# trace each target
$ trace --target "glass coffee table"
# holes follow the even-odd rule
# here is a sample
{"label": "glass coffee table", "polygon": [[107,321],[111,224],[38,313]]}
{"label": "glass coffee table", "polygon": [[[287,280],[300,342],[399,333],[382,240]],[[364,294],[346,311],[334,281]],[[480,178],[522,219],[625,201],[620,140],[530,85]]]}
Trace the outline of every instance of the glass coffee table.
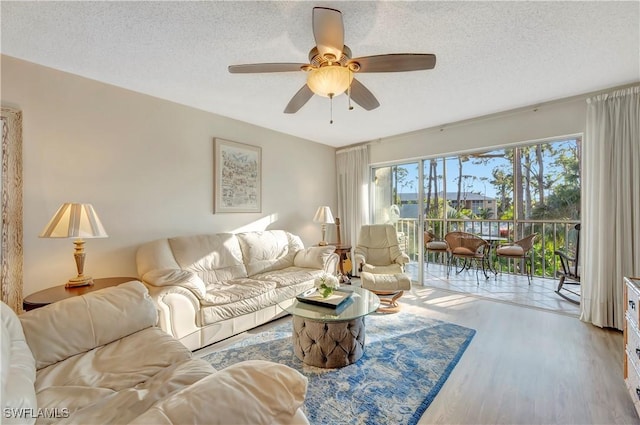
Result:
{"label": "glass coffee table", "polygon": [[364,353],[365,339],[365,316],[377,310],[380,304],[379,296],[363,288],[352,286],[348,287],[342,286],[340,290],[353,292],[350,298],[337,308],[324,307],[294,300],[291,305],[279,304],[285,311],[292,315],[293,331],[292,340],[295,354],[304,364],[324,368],[336,368],[346,366],[359,360]]}

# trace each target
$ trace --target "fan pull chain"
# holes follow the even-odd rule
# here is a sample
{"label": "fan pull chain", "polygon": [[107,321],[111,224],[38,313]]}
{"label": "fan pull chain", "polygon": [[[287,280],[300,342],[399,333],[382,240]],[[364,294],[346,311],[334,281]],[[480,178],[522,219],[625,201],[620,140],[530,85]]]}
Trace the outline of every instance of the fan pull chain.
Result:
{"label": "fan pull chain", "polygon": [[329,93],[330,103],[330,124],[333,124],[333,99],[334,95],[331,93]]}
{"label": "fan pull chain", "polygon": [[351,83],[348,87],[348,110],[352,110],[354,109],[352,105],[351,104]]}

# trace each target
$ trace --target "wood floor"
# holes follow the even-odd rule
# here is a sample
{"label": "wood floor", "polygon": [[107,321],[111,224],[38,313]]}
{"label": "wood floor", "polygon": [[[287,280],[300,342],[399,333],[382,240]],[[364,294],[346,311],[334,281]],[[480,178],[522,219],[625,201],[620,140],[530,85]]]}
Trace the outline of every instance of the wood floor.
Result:
{"label": "wood floor", "polygon": [[[622,372],[623,340],[621,331],[604,330],[582,322],[572,316],[463,294],[444,289],[424,287],[414,284],[414,288],[400,299],[404,310],[476,329],[476,335],[440,392],[420,420],[418,424],[640,424],[623,380]],[[225,341],[194,353],[202,355],[227,345],[230,341]],[[250,332],[255,333],[262,329],[258,328]]]}
{"label": "wood floor", "polygon": [[477,329],[476,336],[434,401],[420,420],[419,424],[640,424],[624,383],[622,373],[623,344],[622,333],[614,330],[604,330],[582,322],[575,317],[483,299],[436,288],[416,287],[402,298],[404,310]]}

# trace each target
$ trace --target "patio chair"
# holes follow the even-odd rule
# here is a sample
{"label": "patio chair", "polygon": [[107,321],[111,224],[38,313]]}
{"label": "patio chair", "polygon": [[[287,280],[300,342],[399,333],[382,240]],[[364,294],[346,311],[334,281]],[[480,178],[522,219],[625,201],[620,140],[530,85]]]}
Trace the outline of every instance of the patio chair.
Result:
{"label": "patio chair", "polygon": [[580,245],[580,234],[581,224],[579,223],[574,226],[576,234],[575,251],[575,255],[559,250],[553,251],[560,261],[561,265],[561,270],[557,270],[557,274],[560,278],[558,286],[555,292],[572,302],[579,304],[580,302],[567,297],[559,291],[564,290],[580,297],[580,293],[563,287],[566,284],[580,285],[579,251]]}
{"label": "patio chair", "polygon": [[[524,262],[525,269],[528,279],[528,284],[531,284],[533,261],[533,251],[532,249],[535,239],[539,234],[534,233],[512,243],[500,245],[496,250],[496,254],[499,264],[500,270],[502,270],[500,262],[502,258],[518,260],[518,259]],[[529,266],[527,269],[527,261]]]}
{"label": "patio chair", "polygon": [[454,231],[445,234],[445,240],[449,246],[449,259],[447,271],[448,278],[455,259],[456,263],[459,259],[463,259],[463,265],[455,272],[458,274],[464,270],[470,268],[476,262],[476,274],[477,282],[479,285],[478,273],[480,266],[487,280],[490,276],[487,274],[488,256],[490,248],[490,244],[485,240],[475,234],[458,231]]}
{"label": "patio chair", "polygon": [[448,258],[449,246],[445,240],[437,239],[436,235],[430,231],[425,231],[424,234],[425,258],[426,266],[428,269],[428,256],[429,252],[438,253],[442,260],[442,254],[446,255],[445,259],[448,265]]}
{"label": "patio chair", "polygon": [[399,246],[397,232],[393,225],[387,224],[378,224],[376,225],[363,225],[360,230],[358,241],[354,254],[354,258],[360,274],[362,287],[371,291],[380,296],[381,303],[386,305],[378,309],[379,312],[388,313],[397,312],[400,308],[397,300],[402,296],[404,291],[411,289],[411,280],[404,272],[404,265],[410,261],[408,255],[402,252]]}

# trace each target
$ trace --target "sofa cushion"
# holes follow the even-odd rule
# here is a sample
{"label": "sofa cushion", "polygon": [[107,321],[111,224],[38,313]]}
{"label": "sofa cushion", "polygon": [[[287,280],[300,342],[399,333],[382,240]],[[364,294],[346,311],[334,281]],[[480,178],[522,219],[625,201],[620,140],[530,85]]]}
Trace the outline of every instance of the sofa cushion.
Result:
{"label": "sofa cushion", "polygon": [[[274,288],[267,291],[263,291],[252,297],[245,297],[236,301],[214,305],[203,305],[199,311],[195,321],[198,326],[205,326],[229,319],[233,319],[256,312],[263,309],[274,305],[278,300],[278,293],[275,288],[275,284],[271,282]],[[254,321],[254,318],[248,316],[247,320]],[[259,324],[254,324],[253,328]]]}
{"label": "sofa cushion", "polygon": [[200,235],[172,238],[168,240],[177,262],[182,269],[194,272],[207,284],[238,278],[247,277],[247,271],[244,264],[239,242],[235,235],[228,233],[218,233],[220,234]]}
{"label": "sofa cushion", "polygon": [[205,285],[221,281],[243,277],[247,277],[247,273],[238,241],[235,235],[230,233],[217,233],[209,235],[186,236],[169,239],[169,243],[180,268],[194,272],[204,281]]}
{"label": "sofa cushion", "polygon": [[307,378],[292,368],[280,364],[264,361],[254,360],[241,362],[228,367],[163,400],[132,422],[132,424],[180,424],[186,422],[185,418],[189,418],[189,423],[224,424],[292,424],[297,419],[303,420],[298,411],[304,401],[308,382]]}
{"label": "sofa cushion", "polygon": [[36,361],[37,370],[72,356],[111,342],[146,328],[153,326],[157,323],[157,310],[145,286],[136,280],[113,287],[100,290],[81,296],[68,299],[22,314],[20,319],[27,342]]}
{"label": "sofa cushion", "polygon": [[276,283],[271,281],[250,279],[237,279],[208,285],[205,297],[201,302],[202,306],[218,305],[222,305],[253,298],[268,292],[276,287]]}
{"label": "sofa cushion", "polygon": [[108,388],[117,391],[140,384],[172,364],[191,359],[193,354],[174,338],[157,327],[150,327],[91,350],[70,357],[41,369],[37,370],[36,392],[52,387],[71,386]]}
{"label": "sofa cushion", "polygon": [[75,423],[95,423],[99,417],[99,423],[126,423],[143,413],[159,400],[215,372],[211,365],[200,359],[193,359],[190,351],[172,337],[153,326],[106,345],[72,357],[38,371],[36,387],[39,405],[43,408],[52,408],[64,406],[69,410],[70,420]]}
{"label": "sofa cushion", "polygon": [[199,359],[192,360],[171,364],[145,382],[135,386],[117,391],[102,387],[80,387],[76,386],[52,387],[38,394],[39,400],[43,405],[52,406],[69,405],[69,412],[70,422],[80,424],[110,423],[115,424],[123,424],[128,423],[149,409],[159,401],[214,373],[210,365]]}
{"label": "sofa cushion", "polygon": [[299,237],[282,230],[272,230],[274,231],[252,232],[246,232],[237,234],[248,275],[251,276],[268,271],[279,270],[293,265],[293,260],[296,253],[304,247]]}
{"label": "sofa cushion", "polygon": [[262,281],[276,282],[278,288],[286,287],[298,284],[307,281],[312,281],[316,278],[321,276],[326,273],[321,269],[315,269],[299,267],[289,267],[275,271],[270,271],[254,275],[253,278]]}
{"label": "sofa cushion", "polygon": [[25,424],[33,424],[36,419],[35,415],[21,418],[17,415],[11,415],[9,409],[25,409],[29,412],[33,409],[37,409],[35,386],[36,375],[35,360],[26,342],[22,327],[16,314],[6,303],[0,303],[1,330],[0,335],[1,340],[0,357],[1,366],[0,373],[1,380],[0,391],[0,404],[2,408],[2,423],[9,424],[18,423]]}
{"label": "sofa cushion", "polygon": [[324,269],[326,263],[329,258],[335,251],[335,246],[324,246],[320,247],[308,247],[297,252],[294,258],[294,266],[299,267],[320,269]]}
{"label": "sofa cushion", "polygon": [[142,276],[151,270],[164,269],[179,269],[180,267],[176,261],[168,239],[164,238],[143,244],[138,249],[136,253],[136,263],[138,272],[138,276]]}

